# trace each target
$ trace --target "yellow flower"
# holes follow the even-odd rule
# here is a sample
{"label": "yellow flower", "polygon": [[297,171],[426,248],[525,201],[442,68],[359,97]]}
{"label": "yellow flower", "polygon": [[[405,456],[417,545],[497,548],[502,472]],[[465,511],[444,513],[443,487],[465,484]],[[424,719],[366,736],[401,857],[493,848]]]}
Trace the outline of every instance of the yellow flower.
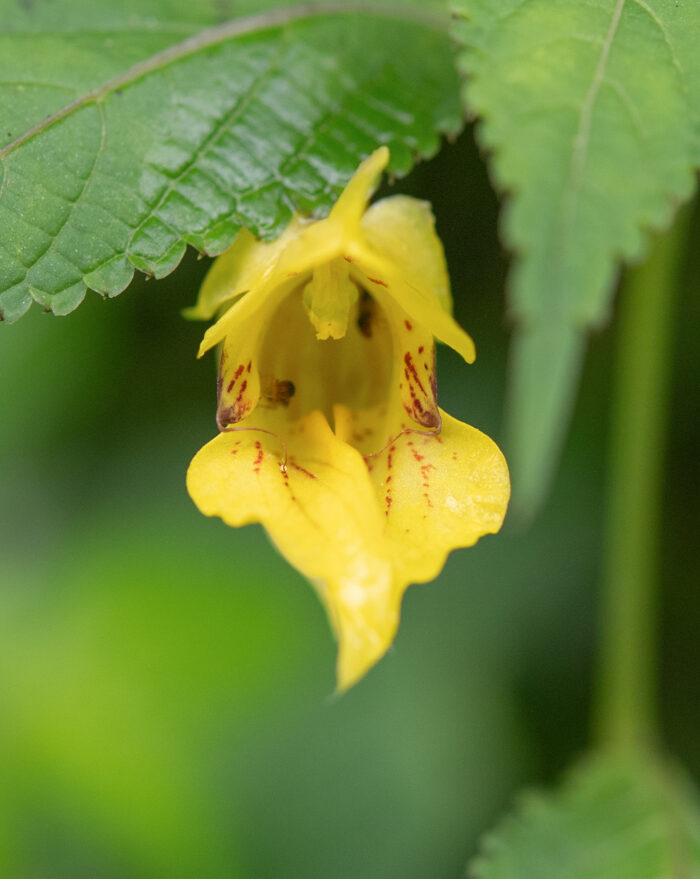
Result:
{"label": "yellow flower", "polygon": [[452,548],[473,545],[481,535],[499,530],[510,498],[507,465],[492,439],[438,409],[433,337],[451,346],[470,363],[476,358],[472,339],[453,321],[446,265],[429,204],[399,194],[366,207],[390,154],[383,146],[361,164],[327,218],[317,221],[295,218],[280,238],[265,245],[244,230],[211,268],[191,316],[208,318],[228,306],[203,339],[199,356],[221,341],[217,420],[221,432],[195,455],[187,475],[188,491],[203,514],[219,516],[232,527],[260,521],[284,556],[314,584],[326,606],[339,642],[337,673],[339,689],[351,687],[386,651],[396,634],[402,595],[409,584],[436,578]]}

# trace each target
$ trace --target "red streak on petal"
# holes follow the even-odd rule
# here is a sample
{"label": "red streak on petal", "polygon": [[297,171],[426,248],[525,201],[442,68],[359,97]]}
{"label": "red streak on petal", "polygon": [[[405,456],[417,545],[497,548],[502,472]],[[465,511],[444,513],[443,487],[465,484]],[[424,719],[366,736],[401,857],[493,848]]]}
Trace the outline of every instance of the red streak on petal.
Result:
{"label": "red streak on petal", "polygon": [[[247,388],[247,381],[244,380],[242,383],[234,404],[234,408],[241,410],[244,408],[241,404],[242,402],[243,396]],[[241,417],[240,415],[238,421]]]}
{"label": "red streak on petal", "polygon": [[404,361],[406,368],[417,384],[423,394],[426,395],[425,390],[421,382],[410,352],[406,351],[404,355]]}
{"label": "red streak on petal", "polygon": [[231,393],[236,382],[244,370],[244,367],[241,363],[237,368],[234,374],[227,387],[227,393]]}
{"label": "red streak on petal", "polygon": [[406,319],[405,321],[404,319],[404,324],[408,332],[412,331],[413,327],[410,321]]}
{"label": "red streak on petal", "polygon": [[372,278],[368,276],[368,280],[373,283],[377,284],[386,288],[388,288],[388,284],[381,280],[380,279]]}
{"label": "red streak on petal", "polygon": [[313,479],[317,479],[317,476],[304,468],[293,461],[290,461],[288,464],[296,470],[304,474],[308,477]]}

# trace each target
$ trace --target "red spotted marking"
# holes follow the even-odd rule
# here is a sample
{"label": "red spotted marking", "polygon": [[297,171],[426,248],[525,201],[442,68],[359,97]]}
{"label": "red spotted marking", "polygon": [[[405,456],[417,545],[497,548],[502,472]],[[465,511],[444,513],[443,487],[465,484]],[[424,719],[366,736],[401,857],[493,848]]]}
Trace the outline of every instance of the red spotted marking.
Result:
{"label": "red spotted marking", "polygon": [[413,327],[410,321],[406,319],[404,321],[404,325],[407,331],[412,331]]}
{"label": "red spotted marking", "polygon": [[260,468],[264,458],[264,453],[262,447],[261,441],[255,441],[254,446],[257,451],[257,455],[253,463],[254,472],[258,473],[260,472]]}
{"label": "red spotted marking", "polygon": [[296,501],[295,495],[291,492],[291,488],[289,482],[289,475],[287,469],[283,470],[280,470],[283,480],[286,489],[290,491],[290,497],[291,501]]}
{"label": "red spotted marking", "polygon": [[393,456],[396,450],[396,446],[392,445],[389,449],[387,455],[387,475],[385,481],[386,488],[385,503],[386,501],[385,516],[388,517],[392,503],[393,503],[391,484],[392,477],[389,471],[391,470],[393,463]]}
{"label": "red spotted marking", "polygon": [[424,346],[420,345],[418,349],[418,354],[422,354],[424,350]]}
{"label": "red spotted marking", "polygon": [[430,482],[429,471],[437,468],[432,464],[428,463],[420,466],[422,477],[422,487],[427,490],[422,495],[427,500],[427,505],[432,508],[432,502],[429,494]]}

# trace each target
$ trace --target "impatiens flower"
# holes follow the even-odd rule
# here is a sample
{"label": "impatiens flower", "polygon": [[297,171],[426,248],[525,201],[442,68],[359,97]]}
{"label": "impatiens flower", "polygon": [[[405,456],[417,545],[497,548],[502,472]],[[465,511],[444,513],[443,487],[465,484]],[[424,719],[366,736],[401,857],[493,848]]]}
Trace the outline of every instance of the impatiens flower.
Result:
{"label": "impatiens flower", "polygon": [[245,230],[211,268],[191,316],[208,318],[227,307],[203,338],[200,355],[222,342],[218,384],[217,435],[196,454],[187,473],[188,491],[201,511],[234,527],[261,521],[281,553],[314,584],[329,613],[339,644],[337,675],[340,690],[351,686],[386,652],[397,630],[402,595],[409,584],[436,578],[450,550],[474,544],[482,535],[499,531],[509,499],[509,478],[504,458],[492,439],[438,409],[433,337],[451,346],[469,363],[476,357],[473,342],[451,317],[451,300],[444,256],[428,203],[399,195],[366,206],[390,155],[384,146],[362,163],[325,220],[295,218],[277,241],[262,244]]}

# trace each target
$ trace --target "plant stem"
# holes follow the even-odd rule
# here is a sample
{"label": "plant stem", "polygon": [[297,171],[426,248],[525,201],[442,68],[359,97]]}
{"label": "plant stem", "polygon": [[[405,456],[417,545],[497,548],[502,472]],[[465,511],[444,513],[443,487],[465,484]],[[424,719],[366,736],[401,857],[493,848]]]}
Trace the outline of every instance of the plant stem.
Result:
{"label": "plant stem", "polygon": [[669,386],[673,359],[672,342],[673,319],[690,213],[684,209],[671,230],[655,243],[648,262],[630,272],[622,296],[612,419],[608,494],[602,584],[602,611],[597,710],[597,738],[601,744],[626,747],[652,744],[656,732],[656,634],[662,493]]}

